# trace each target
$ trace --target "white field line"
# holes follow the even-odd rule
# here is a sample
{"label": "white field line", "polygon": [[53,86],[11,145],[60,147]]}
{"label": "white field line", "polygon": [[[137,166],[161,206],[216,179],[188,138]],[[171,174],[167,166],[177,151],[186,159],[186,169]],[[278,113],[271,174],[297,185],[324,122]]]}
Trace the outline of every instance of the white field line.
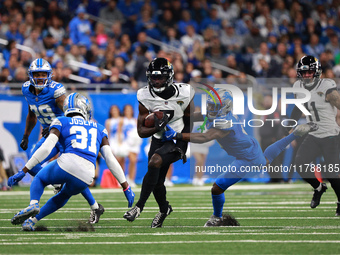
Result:
{"label": "white field line", "polygon": [[[298,209],[307,211],[312,212],[308,205],[304,206],[250,206],[244,207],[232,206],[228,206],[228,203],[225,209],[225,213],[231,210],[254,210],[258,209],[273,210],[293,210]],[[192,212],[193,209],[195,213],[198,210],[213,210],[212,206],[202,207],[174,207],[174,212]],[[63,208],[59,210],[58,209],[58,213],[63,213],[78,212],[83,211],[85,212],[91,210],[88,208]],[[106,212],[124,212],[129,209],[125,207],[119,207],[115,208],[109,207],[105,207]],[[10,209],[0,209],[0,214],[7,213],[16,212],[24,208],[12,208]],[[157,207],[149,207],[146,209],[142,212],[154,212],[160,209]],[[334,209],[336,206],[320,206],[319,209]],[[333,202],[323,203],[324,204],[328,204],[333,205]]]}
{"label": "white field line", "polygon": [[138,242],[134,241],[128,242],[8,242],[4,242],[0,243],[2,245],[12,246],[15,245],[132,245],[153,244],[167,244],[165,245],[174,244],[191,244],[200,243],[198,244],[207,243],[310,243],[317,244],[315,243],[333,244],[340,243],[340,240],[283,240],[256,240],[249,239],[251,240],[226,240],[196,241],[154,241]]}
{"label": "white field line", "polygon": [[[254,190],[273,190],[278,189],[279,191],[292,189],[301,188],[311,189],[309,184],[255,184],[251,185],[234,185],[227,190],[247,190],[245,191]],[[212,186],[208,186],[196,187],[192,186],[180,187],[171,187],[167,188],[167,192],[179,192],[186,191],[190,192],[201,191],[210,191]],[[91,193],[95,194],[108,193],[122,193],[122,190],[118,188],[119,189],[91,189]],[[29,195],[29,191],[8,191],[4,192],[0,192],[0,196],[17,195]],[[43,194],[54,194],[52,190],[46,190]],[[134,190],[135,193],[140,191],[140,187]]]}
{"label": "white field line", "polygon": [[[339,232],[332,232],[324,233],[320,232],[306,233],[304,232],[286,233],[268,232],[264,233],[260,233],[255,231],[251,232],[229,232],[207,231],[209,232],[202,231],[197,232],[178,232],[156,233],[100,233],[96,234],[88,233],[48,233],[44,234],[40,233],[39,234],[35,232],[33,237],[27,237],[27,233],[11,234],[0,234],[0,237],[13,236],[22,237],[26,237],[33,240],[37,238],[37,236],[50,236],[54,238],[56,236],[61,236],[70,239],[82,238],[86,237],[87,238],[103,238],[118,237],[141,236],[184,236],[182,235],[189,236],[216,235],[220,236],[221,235],[231,236],[234,235],[312,235],[339,235]],[[0,239],[0,241],[6,241],[6,239]]]}
{"label": "white field line", "polygon": [[[333,217],[238,217],[235,219],[240,220],[319,220],[324,219],[322,220],[329,219],[334,219],[338,220],[340,218],[335,216]],[[196,217],[198,218],[189,218],[185,217],[177,218],[170,217],[166,219],[168,220],[206,220],[209,218]],[[45,221],[71,221],[69,220],[76,221],[84,221],[84,219],[64,219],[50,218],[46,219],[46,218],[42,220]],[[127,220],[122,217],[120,218],[102,218],[99,220],[104,221],[125,221]],[[143,218],[139,217],[137,221],[146,220],[152,220],[155,218]],[[0,221],[9,221],[9,219],[0,219]]]}
{"label": "white field line", "polygon": [[[269,210],[265,209],[255,209],[245,209],[247,210],[242,209],[232,210],[228,209],[229,214],[230,213],[246,213],[250,212],[263,213],[272,212],[276,213],[279,211],[276,209]],[[306,213],[311,212],[311,209],[298,209],[300,210],[292,209],[280,209],[280,212],[297,212]],[[0,212],[0,214],[9,214],[7,213],[13,214],[19,211],[20,210],[6,210],[6,212]],[[333,211],[334,208],[328,207],[330,208],[326,210],[324,206],[323,209],[319,209],[318,212],[328,212]],[[176,213],[192,213],[192,211],[190,210],[176,210]],[[212,208],[203,210],[195,210],[195,213],[202,212],[212,212]],[[70,211],[64,210],[62,211],[58,211],[58,213],[65,213],[69,214],[70,213],[74,213],[74,211]],[[144,210],[143,213],[156,213],[156,211],[146,210]],[[123,211],[111,211],[113,213],[124,213],[125,211],[121,210]],[[105,209],[105,215],[110,212],[110,211]],[[0,219],[1,222],[3,220],[1,219]],[[333,210],[328,210],[331,209]],[[84,210],[87,211],[89,210]]]}
{"label": "white field line", "polygon": [[[329,225],[323,226],[269,226],[266,225],[264,226],[258,225],[260,226],[236,226],[238,227],[230,226],[222,226],[215,229],[221,230],[224,229],[234,229],[232,230],[238,229],[242,229],[242,231],[247,231],[247,229],[258,229],[258,231],[261,229],[272,229],[280,231],[287,230],[295,230],[314,229],[312,230],[321,229],[325,230],[334,229],[340,229],[340,226]],[[141,228],[150,229],[150,226],[133,226],[135,225],[129,226],[98,226],[98,225],[94,227],[97,229],[115,229],[122,228],[126,229],[127,227],[130,228]],[[184,226],[167,226],[162,229],[169,229],[173,228],[176,229],[181,228],[179,229],[188,228],[201,228],[205,229],[207,228],[202,225],[203,226],[186,226],[182,225]],[[15,227],[14,226],[6,227],[0,227],[0,229],[17,229],[20,227],[19,225]],[[50,226],[47,228],[52,229],[63,229],[63,227],[56,227]],[[36,234],[37,232],[33,233]]]}

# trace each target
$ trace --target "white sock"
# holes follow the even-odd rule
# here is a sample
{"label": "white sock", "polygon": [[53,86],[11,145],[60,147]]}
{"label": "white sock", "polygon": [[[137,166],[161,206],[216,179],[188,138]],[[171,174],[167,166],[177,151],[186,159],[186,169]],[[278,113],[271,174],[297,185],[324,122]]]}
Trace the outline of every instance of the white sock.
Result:
{"label": "white sock", "polygon": [[97,201],[92,205],[91,206],[91,210],[95,210],[99,208],[99,206],[97,202]]}
{"label": "white sock", "polygon": [[35,216],[34,218],[31,217],[32,222],[37,223],[38,221]]}
{"label": "white sock", "polygon": [[40,203],[39,202],[38,200],[31,200],[30,203],[30,205],[32,205],[36,203]]}
{"label": "white sock", "polygon": [[322,184],[321,182],[319,186],[316,190],[320,192],[322,188]]}

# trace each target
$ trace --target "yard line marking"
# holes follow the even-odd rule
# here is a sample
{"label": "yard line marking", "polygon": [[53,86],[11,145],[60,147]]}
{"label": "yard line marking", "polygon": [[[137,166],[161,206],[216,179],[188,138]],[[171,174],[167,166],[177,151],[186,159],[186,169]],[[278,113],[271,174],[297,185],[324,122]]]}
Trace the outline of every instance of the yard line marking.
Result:
{"label": "yard line marking", "polygon": [[[205,232],[204,230],[199,232],[178,232],[156,233],[98,233],[94,234],[90,233],[63,233],[49,234],[51,233],[43,234],[39,234],[35,232],[34,236],[27,239],[35,239],[39,236],[51,236],[53,237],[57,235],[62,236],[69,238],[73,238],[86,237],[90,238],[111,237],[117,237],[140,236],[158,236],[179,235],[177,236],[186,235],[194,236],[209,235],[339,235],[339,232],[323,233],[307,233],[303,232],[295,233],[286,233],[268,232],[264,233],[254,232],[224,232],[209,231]],[[0,236],[23,236],[27,237],[27,233],[23,234],[0,234]],[[0,241],[6,241],[5,239]]]}
{"label": "yard line marking", "polygon": [[139,242],[135,241],[127,242],[45,242],[47,243],[41,242],[0,242],[1,245],[7,245],[11,246],[16,245],[117,245],[122,244],[120,245],[153,244],[178,244],[211,243],[314,243],[312,244],[318,243],[322,243],[326,244],[328,243],[332,244],[336,243],[340,243],[340,240],[260,240],[256,240],[249,239],[251,240],[218,240],[184,241],[151,241]]}
{"label": "yard line marking", "polygon": [[[310,220],[331,219],[337,219],[340,217],[334,216],[332,217],[236,217],[237,220],[287,220],[291,219],[296,220]],[[43,219],[43,221],[85,221],[85,218],[75,219],[66,218],[68,219],[53,218],[49,218],[47,219]],[[201,218],[203,217],[197,218],[189,218],[185,217],[177,218],[170,217],[166,219],[169,220],[207,220],[208,218],[207,217]],[[125,221],[127,220],[122,217],[120,218],[101,218],[101,220],[106,221]],[[143,218],[139,217],[138,220],[152,220],[155,218],[153,217],[147,218]],[[9,219],[0,219],[0,221],[9,221]]]}
{"label": "yard line marking", "polygon": [[[311,187],[307,184],[254,184],[252,185],[234,185],[227,189],[230,190],[264,190],[277,189],[281,190],[301,188],[307,188]],[[211,185],[199,187],[194,186],[178,187],[168,187],[167,190],[169,192],[177,192],[188,191],[186,192],[195,191],[210,191]],[[95,194],[108,193],[122,193],[121,189],[91,189],[91,193]],[[29,191],[10,191],[6,192],[0,192],[0,196],[23,195],[29,195]],[[46,190],[44,194],[54,194],[53,190]],[[140,190],[133,191],[138,194],[140,191]]]}
{"label": "yard line marking", "polygon": [[[258,226],[236,226],[238,227],[230,226],[222,226],[218,228],[216,228],[216,230],[227,229],[242,229],[242,231],[244,231],[249,228],[250,229],[266,229],[271,228],[279,230],[289,230],[310,229],[321,229],[325,230],[334,229],[340,229],[340,226],[326,225],[328,226],[264,226],[260,225]],[[150,225],[144,226],[131,226],[126,225],[122,226],[98,226],[98,225],[94,227],[100,229],[107,229],[124,228],[124,229],[131,228],[145,228],[150,229]],[[183,225],[179,226],[168,226],[164,227],[164,229],[173,228],[202,228],[206,229],[207,228],[202,225],[203,226],[192,225],[190,226]],[[10,226],[8,227],[0,227],[0,229],[17,229],[21,226]],[[49,229],[63,229],[63,227],[60,227],[48,226]]]}
{"label": "yard line marking", "polygon": [[[251,212],[262,213],[273,212],[277,213],[279,211],[274,209],[273,210],[269,209],[259,209],[261,210],[255,209],[244,208],[235,210],[228,209],[227,213],[246,213]],[[290,209],[280,209],[280,212],[297,212],[302,213],[311,212],[311,209],[297,209],[294,208]],[[13,210],[7,210],[3,212],[0,212],[0,214],[14,214],[20,210],[15,210],[11,209]],[[108,210],[105,208],[106,215],[108,213],[123,213],[127,210],[115,211],[117,210]],[[318,212],[329,212],[333,211],[334,207],[329,207],[327,210],[325,206],[323,209],[319,209]],[[184,210],[176,209],[175,213],[193,213],[192,210]],[[204,212],[211,212],[213,208],[208,208],[210,209],[205,209],[195,210],[195,213]],[[62,210],[64,211],[59,211],[56,213],[67,213],[67,214],[71,213],[75,213],[75,211]],[[157,211],[151,210],[143,210],[143,213],[154,213]],[[331,209],[333,210],[328,210]]]}
{"label": "yard line marking", "polygon": [[[269,206],[271,205],[265,206],[249,206],[247,205],[246,207],[240,206],[229,206],[230,204],[228,203],[225,210],[227,211],[230,209],[309,209],[309,211],[313,211],[309,208],[309,203],[307,208],[307,206]],[[204,210],[211,210],[214,208],[213,207],[209,205],[210,206],[192,206],[194,207],[188,206],[174,206],[172,207],[176,210],[197,210],[195,209]],[[81,208],[74,207],[70,207],[66,206],[66,207],[60,209],[58,212],[67,211],[73,211],[77,212],[82,211],[90,211],[89,207],[79,207]],[[125,211],[129,209],[126,207],[105,207],[105,210],[120,211]],[[335,207],[333,206],[324,206],[324,204],[334,205],[337,203],[331,202],[326,202],[319,206],[319,208],[326,209],[332,209]],[[24,209],[21,206],[20,208],[2,209],[0,209],[0,213],[4,212],[8,212],[10,210],[20,210]],[[159,210],[159,207],[153,206],[152,207],[148,207],[142,212],[148,211]]]}

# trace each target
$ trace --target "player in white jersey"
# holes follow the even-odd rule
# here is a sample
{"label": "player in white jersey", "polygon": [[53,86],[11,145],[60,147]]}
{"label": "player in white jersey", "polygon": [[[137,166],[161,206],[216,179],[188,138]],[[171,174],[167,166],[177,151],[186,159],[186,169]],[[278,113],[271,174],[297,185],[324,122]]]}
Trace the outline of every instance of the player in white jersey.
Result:
{"label": "player in white jersey", "polygon": [[[139,136],[143,138],[152,136],[152,140],[148,156],[148,170],[143,180],[141,192],[139,200],[133,208],[125,213],[124,216],[128,221],[133,221],[139,216],[143,209],[145,204],[152,192],[160,208],[150,227],[154,228],[161,227],[166,217],[172,212],[172,208],[166,198],[166,189],[164,185],[166,174],[169,168],[170,164],[180,159],[185,163],[185,153],[187,149],[187,142],[178,140],[176,144],[172,141],[162,141],[162,134],[167,123],[171,127],[178,132],[190,132],[190,112],[194,112],[194,105],[192,100],[194,95],[194,90],[189,84],[174,83],[173,80],[174,73],[172,64],[164,58],[156,58],[150,62],[146,72],[148,86],[138,90],[137,97],[139,104],[139,111],[137,127]],[[163,120],[155,118],[155,127],[149,128],[143,125],[145,117],[151,112],[160,111],[164,112]]]}
{"label": "player in white jersey", "polygon": [[[22,224],[23,230],[30,231],[36,230],[34,226],[38,221],[57,210],[65,205],[71,196],[78,194],[87,188],[94,181],[96,160],[100,150],[111,172],[117,179],[121,185],[128,202],[128,206],[131,207],[134,200],[134,194],[126,181],[123,171],[119,164],[113,155],[108,141],[106,129],[101,125],[91,120],[91,107],[87,98],[77,93],[72,93],[65,99],[63,108],[65,113],[65,117],[59,117],[53,120],[50,127],[50,133],[39,149],[35,152],[22,170],[23,172],[27,172],[44,159],[49,154],[59,140],[65,151],[57,159],[51,162],[38,173],[33,180],[30,190],[30,205],[16,214],[11,221],[12,224]],[[45,187],[50,184],[63,184],[61,191],[47,201],[45,205],[40,209],[39,202]]]}
{"label": "player in white jersey", "polygon": [[[314,56],[303,56],[297,64],[297,75],[298,79],[293,86],[295,88],[304,88],[311,92],[311,100],[304,104],[311,114],[307,119],[310,122],[314,122],[320,126],[318,130],[308,134],[299,148],[295,161],[296,166],[298,171],[305,181],[309,183],[314,189],[314,194],[310,205],[312,209],[319,205],[322,194],[326,191],[327,187],[325,183],[320,183],[314,174],[314,168],[308,165],[319,156],[323,156],[326,165],[318,168],[324,177],[328,179],[338,198],[336,216],[340,216],[340,180],[338,175],[339,163],[339,137],[340,129],[336,121],[337,109],[340,109],[340,95],[337,89],[336,83],[330,79],[319,79],[322,72],[320,62]],[[301,111],[295,106],[292,113],[291,118],[297,120],[301,117]],[[298,99],[301,95],[297,94],[296,96]]]}

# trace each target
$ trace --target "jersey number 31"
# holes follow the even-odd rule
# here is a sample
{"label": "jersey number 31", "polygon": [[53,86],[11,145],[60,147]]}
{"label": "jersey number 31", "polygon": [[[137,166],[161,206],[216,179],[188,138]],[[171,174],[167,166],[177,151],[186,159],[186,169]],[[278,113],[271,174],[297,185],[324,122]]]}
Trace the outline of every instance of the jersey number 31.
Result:
{"label": "jersey number 31", "polygon": [[[96,144],[97,136],[97,130],[96,128],[92,128],[88,130],[85,127],[81,126],[72,126],[70,129],[70,134],[76,134],[76,139],[73,139],[72,143],[72,147],[75,148],[89,151],[95,153],[97,152]],[[89,139],[91,141],[88,143]]]}

